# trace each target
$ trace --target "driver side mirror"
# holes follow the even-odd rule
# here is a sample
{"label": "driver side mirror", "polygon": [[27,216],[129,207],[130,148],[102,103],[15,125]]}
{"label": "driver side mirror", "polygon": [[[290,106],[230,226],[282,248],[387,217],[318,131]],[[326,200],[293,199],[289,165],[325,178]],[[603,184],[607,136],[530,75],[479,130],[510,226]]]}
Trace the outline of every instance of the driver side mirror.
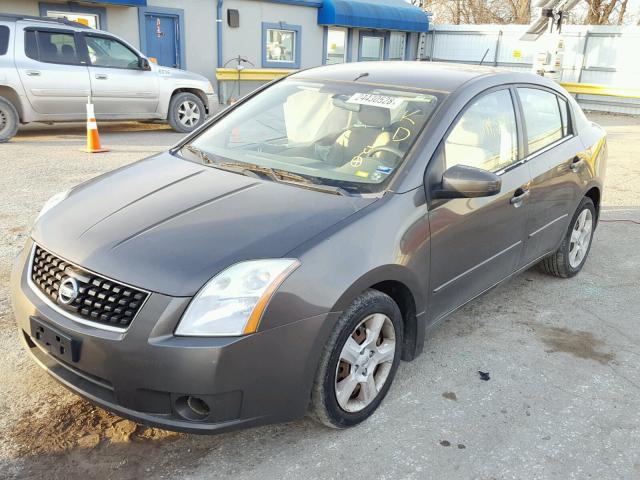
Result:
{"label": "driver side mirror", "polygon": [[148,59],[143,57],[140,57],[139,62],[139,68],[142,70],[146,71],[150,71],[151,69],[151,67]]}
{"label": "driver side mirror", "polygon": [[470,198],[491,196],[499,193],[501,188],[501,178],[497,175],[491,172],[473,167],[461,165],[455,165],[444,172],[441,187],[434,190],[433,195],[436,198]]}

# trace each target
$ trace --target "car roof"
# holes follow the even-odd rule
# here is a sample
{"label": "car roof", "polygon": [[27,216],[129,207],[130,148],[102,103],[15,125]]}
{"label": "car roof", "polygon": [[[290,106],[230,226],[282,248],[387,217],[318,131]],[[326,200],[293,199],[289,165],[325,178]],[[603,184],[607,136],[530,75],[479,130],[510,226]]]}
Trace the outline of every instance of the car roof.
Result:
{"label": "car roof", "polygon": [[403,61],[399,62],[378,61],[374,62],[357,62],[323,66],[304,70],[292,75],[293,78],[337,81],[384,85],[450,93],[456,90],[465,83],[478,78],[491,76],[496,77],[496,83],[517,82],[547,84],[540,77],[531,73],[524,73],[486,66],[422,61]]}
{"label": "car roof", "polygon": [[13,22],[23,21],[29,23],[60,25],[63,25],[69,27],[83,29],[87,29],[91,28],[78,22],[68,20],[64,18],[41,17],[35,16],[0,13],[0,21]]}

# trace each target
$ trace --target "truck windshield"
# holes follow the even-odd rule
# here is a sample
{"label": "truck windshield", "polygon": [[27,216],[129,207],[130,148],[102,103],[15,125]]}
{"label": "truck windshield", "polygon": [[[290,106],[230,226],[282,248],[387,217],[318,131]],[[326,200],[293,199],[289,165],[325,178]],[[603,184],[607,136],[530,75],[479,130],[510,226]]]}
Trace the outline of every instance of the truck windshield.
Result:
{"label": "truck windshield", "polygon": [[411,91],[356,82],[350,83],[301,80],[291,78],[279,82],[237,107],[203,132],[181,151],[184,156],[191,159],[197,151],[199,159],[214,167],[247,165],[247,172],[269,171],[268,180],[281,178],[277,172],[286,172],[288,181],[301,180],[305,183],[333,187],[350,193],[372,193],[381,191],[403,161],[408,151],[438,104],[439,94],[422,91]]}

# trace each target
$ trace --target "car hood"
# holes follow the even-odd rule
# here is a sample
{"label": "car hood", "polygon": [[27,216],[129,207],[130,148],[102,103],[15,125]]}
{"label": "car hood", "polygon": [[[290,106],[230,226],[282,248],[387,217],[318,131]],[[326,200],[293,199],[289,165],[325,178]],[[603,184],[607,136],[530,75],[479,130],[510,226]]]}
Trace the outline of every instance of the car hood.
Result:
{"label": "car hood", "polygon": [[174,80],[186,80],[193,81],[198,83],[209,84],[209,80],[204,76],[190,71],[174,68],[162,66],[155,64],[152,67],[153,70],[157,72],[160,77],[173,79]]}
{"label": "car hood", "polygon": [[35,225],[32,236],[35,241],[50,252],[104,276],[148,290],[174,296],[192,296],[213,276],[231,264],[248,259],[282,257],[294,248],[373,201],[369,199],[335,195],[267,181],[211,168],[164,153],[121,168],[76,187],[66,199],[43,215]]}

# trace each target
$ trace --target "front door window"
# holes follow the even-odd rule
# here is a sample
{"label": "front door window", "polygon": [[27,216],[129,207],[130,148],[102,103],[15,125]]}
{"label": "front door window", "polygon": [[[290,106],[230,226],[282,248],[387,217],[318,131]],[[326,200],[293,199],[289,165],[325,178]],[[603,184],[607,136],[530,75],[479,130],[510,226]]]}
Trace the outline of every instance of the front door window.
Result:
{"label": "front door window", "polygon": [[110,38],[85,35],[85,39],[92,66],[101,67],[139,69],[139,60],[138,55],[120,42]]}

